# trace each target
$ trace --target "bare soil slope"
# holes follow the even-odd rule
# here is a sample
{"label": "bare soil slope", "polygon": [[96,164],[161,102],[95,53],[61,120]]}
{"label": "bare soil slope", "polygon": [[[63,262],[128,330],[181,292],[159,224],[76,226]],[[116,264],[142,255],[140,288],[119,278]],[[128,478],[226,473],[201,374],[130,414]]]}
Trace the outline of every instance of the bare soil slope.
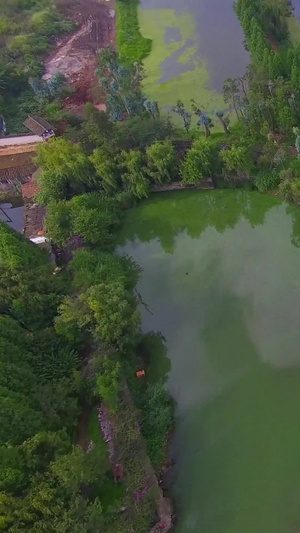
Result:
{"label": "bare soil slope", "polygon": [[63,73],[76,90],[75,94],[66,100],[67,107],[81,107],[86,101],[91,100],[95,103],[101,103],[101,92],[92,89],[98,85],[94,72],[97,65],[97,50],[105,47],[115,42],[115,9],[114,0],[59,0],[59,6],[66,16],[74,20],[77,24],[77,28],[74,33],[57,42],[57,47],[47,59],[45,63],[45,73],[44,78],[48,79],[57,71]]}

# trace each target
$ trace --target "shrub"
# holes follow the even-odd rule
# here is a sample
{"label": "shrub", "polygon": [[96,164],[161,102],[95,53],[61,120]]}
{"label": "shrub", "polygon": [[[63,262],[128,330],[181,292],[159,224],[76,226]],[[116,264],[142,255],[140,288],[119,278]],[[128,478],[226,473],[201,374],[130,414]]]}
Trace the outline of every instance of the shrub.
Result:
{"label": "shrub", "polygon": [[244,175],[248,175],[252,168],[253,164],[249,151],[248,147],[241,145],[233,145],[229,150],[225,150],[220,153],[221,157],[224,162],[226,172],[228,175],[235,174],[239,176]]}
{"label": "shrub", "polygon": [[211,175],[212,157],[212,147],[209,141],[205,139],[199,139],[194,142],[192,147],[187,154],[181,166],[180,171],[181,176],[183,184],[196,184],[202,179],[206,177]]}
{"label": "shrub", "polygon": [[284,199],[290,202],[294,202],[299,205],[300,205],[300,179],[286,179],[280,183],[279,187],[279,191],[281,195],[282,195]]}
{"label": "shrub", "polygon": [[100,396],[110,409],[112,413],[116,413],[118,406],[118,395],[120,388],[120,363],[117,362],[109,358],[103,357],[98,361],[97,376],[96,383],[97,381],[97,390]]}
{"label": "shrub", "polygon": [[175,150],[173,145],[171,141],[165,141],[163,142],[156,142],[149,147],[146,151],[147,158],[149,167],[149,175],[153,178],[155,182],[160,183],[165,183],[171,181],[174,174],[175,168]]}
{"label": "shrub", "polygon": [[255,179],[254,183],[259,192],[265,192],[274,189],[276,189],[278,185],[280,180],[278,175],[275,171],[269,170],[265,170],[261,172],[260,172],[258,176]]}
{"label": "shrub", "polygon": [[166,446],[169,432],[173,423],[173,407],[171,399],[160,382],[148,385],[148,386],[140,401],[141,410],[144,417],[142,428],[142,433],[147,441],[147,451],[150,459],[155,469],[160,469],[165,457]]}

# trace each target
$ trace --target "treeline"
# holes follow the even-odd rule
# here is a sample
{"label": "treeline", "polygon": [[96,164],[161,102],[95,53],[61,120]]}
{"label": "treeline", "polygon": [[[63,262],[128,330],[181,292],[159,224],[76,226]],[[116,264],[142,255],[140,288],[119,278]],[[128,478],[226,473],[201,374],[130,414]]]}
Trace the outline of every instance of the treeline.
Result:
{"label": "treeline", "polygon": [[279,45],[288,41],[289,36],[288,33],[287,18],[291,13],[292,8],[291,3],[287,0],[236,0],[234,7],[239,18],[246,38],[247,45],[251,53],[262,59],[264,55],[266,48],[272,48],[276,50]]}
{"label": "treeline", "polygon": [[245,75],[240,78],[226,80],[223,91],[225,103],[230,106],[238,121],[229,127],[229,135],[225,145],[221,151],[220,156],[224,163],[225,176],[232,178],[238,174],[247,178],[262,192],[279,187],[282,195],[289,200],[299,201],[297,190],[298,189],[300,142],[299,130],[300,116],[300,94],[299,87],[300,73],[299,62],[300,46],[291,42],[287,29],[287,17],[291,12],[291,4],[285,0],[280,1],[266,0],[262,2],[255,0],[236,0],[235,9],[245,33],[246,45],[251,53],[251,62]]}

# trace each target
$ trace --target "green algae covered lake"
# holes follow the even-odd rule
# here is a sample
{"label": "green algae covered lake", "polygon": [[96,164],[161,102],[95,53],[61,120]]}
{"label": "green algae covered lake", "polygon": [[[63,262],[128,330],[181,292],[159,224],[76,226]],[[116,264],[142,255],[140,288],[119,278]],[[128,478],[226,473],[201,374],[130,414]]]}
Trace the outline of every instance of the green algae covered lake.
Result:
{"label": "green algae covered lake", "polygon": [[233,9],[233,0],[170,0],[141,0],[141,8],[139,14],[141,33],[152,40],[152,50],[150,54],[144,61],[147,76],[144,83],[144,91],[150,98],[158,101],[160,106],[168,109],[180,99],[190,108],[190,99],[195,99],[204,110],[211,112],[226,108],[222,95],[223,82],[230,77],[234,78],[243,76],[249,63],[249,55],[244,46],[244,37],[241,27]]}
{"label": "green algae covered lake", "polygon": [[300,531],[300,210],[289,206],[277,199],[253,192],[228,191],[170,193],[154,196],[126,214],[123,228],[119,236],[119,250],[132,256],[144,269],[137,288],[153,315],[145,307],[141,308],[144,331],[161,331],[166,338],[170,368],[166,383],[167,388],[176,400],[176,430],[172,450],[176,461],[176,479],[173,491],[179,515],[175,533],[296,533]]}

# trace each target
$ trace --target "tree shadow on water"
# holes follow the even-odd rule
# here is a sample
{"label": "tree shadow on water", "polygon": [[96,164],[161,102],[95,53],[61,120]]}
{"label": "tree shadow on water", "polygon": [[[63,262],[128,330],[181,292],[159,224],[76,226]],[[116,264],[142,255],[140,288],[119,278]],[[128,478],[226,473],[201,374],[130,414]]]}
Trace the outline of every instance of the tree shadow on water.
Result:
{"label": "tree shadow on water", "polygon": [[123,227],[119,234],[118,241],[119,246],[129,241],[139,240],[145,243],[155,239],[159,240],[163,249],[167,253],[173,253],[177,236],[185,230],[192,239],[198,239],[207,227],[214,227],[218,233],[222,233],[229,229],[234,229],[240,219],[244,218],[253,227],[264,224],[266,212],[276,205],[277,200],[254,192],[229,190],[220,191],[216,190],[212,192],[194,191],[183,191],[175,193],[162,193],[140,203],[138,207],[129,211],[126,216]]}

